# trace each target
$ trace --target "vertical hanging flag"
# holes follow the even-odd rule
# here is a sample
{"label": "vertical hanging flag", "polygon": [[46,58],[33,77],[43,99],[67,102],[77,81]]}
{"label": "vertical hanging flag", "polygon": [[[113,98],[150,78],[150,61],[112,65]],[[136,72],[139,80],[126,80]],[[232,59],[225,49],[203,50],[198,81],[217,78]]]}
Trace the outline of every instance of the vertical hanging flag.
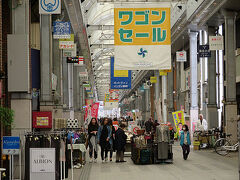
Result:
{"label": "vertical hanging flag", "polygon": [[93,117],[98,118],[99,104],[99,102],[98,102],[94,104],[93,104],[91,108],[91,117]]}
{"label": "vertical hanging flag", "polygon": [[114,70],[114,57],[111,57],[111,89],[131,89],[131,71],[125,70]]}
{"label": "vertical hanging flag", "polygon": [[171,69],[171,34],[170,11],[170,3],[163,2],[156,4],[136,4],[132,5],[126,4],[119,4],[115,5],[114,14],[114,25],[115,59],[115,70],[152,70]]}

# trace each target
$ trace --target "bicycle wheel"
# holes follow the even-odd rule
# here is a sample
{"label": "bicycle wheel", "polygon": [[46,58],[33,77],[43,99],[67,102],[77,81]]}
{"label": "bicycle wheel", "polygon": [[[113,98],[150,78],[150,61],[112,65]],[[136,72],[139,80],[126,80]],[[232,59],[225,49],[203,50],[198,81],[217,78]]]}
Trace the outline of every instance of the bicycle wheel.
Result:
{"label": "bicycle wheel", "polygon": [[229,154],[229,149],[228,151],[225,147],[224,149],[224,146],[231,146],[230,142],[225,138],[221,138],[217,140],[215,144],[215,149],[216,153],[220,155],[225,156],[228,154]]}

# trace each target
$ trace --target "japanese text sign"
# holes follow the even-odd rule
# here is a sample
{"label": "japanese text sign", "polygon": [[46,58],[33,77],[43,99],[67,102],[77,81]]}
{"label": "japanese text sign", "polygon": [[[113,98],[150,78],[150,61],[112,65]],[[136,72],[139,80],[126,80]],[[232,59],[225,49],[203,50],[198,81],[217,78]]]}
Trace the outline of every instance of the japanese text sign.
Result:
{"label": "japanese text sign", "polygon": [[210,50],[224,50],[224,45],[223,36],[209,36],[209,46]]}
{"label": "japanese text sign", "polygon": [[186,51],[177,51],[176,54],[176,61],[179,62],[186,62],[187,60],[187,55]]}
{"label": "japanese text sign", "polygon": [[71,37],[71,26],[70,22],[60,22],[57,21],[53,22],[53,38],[56,39],[65,38],[70,39]]}
{"label": "japanese text sign", "polygon": [[116,70],[143,70],[166,69],[170,69],[171,63],[171,41],[170,18],[170,10],[169,3],[160,3],[155,6],[151,5],[141,4],[131,8],[130,4],[126,5],[116,5],[114,12],[114,31],[115,53],[115,66]]}
{"label": "japanese text sign", "polygon": [[211,57],[211,51],[209,49],[209,45],[199,45],[199,57],[203,58],[206,57]]}
{"label": "japanese text sign", "polygon": [[111,89],[131,89],[131,71],[125,70],[114,70],[114,59],[115,58],[111,57]]}

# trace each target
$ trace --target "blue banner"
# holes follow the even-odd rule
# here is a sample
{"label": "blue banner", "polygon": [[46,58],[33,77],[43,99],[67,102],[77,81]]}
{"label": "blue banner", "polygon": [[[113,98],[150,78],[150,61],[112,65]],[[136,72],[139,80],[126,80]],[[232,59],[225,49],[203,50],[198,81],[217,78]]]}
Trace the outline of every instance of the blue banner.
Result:
{"label": "blue banner", "polygon": [[125,71],[128,73],[123,73],[127,76],[121,77],[121,72],[126,72],[124,71],[118,70],[114,71],[114,57],[111,57],[111,85],[110,89],[131,89],[131,71]]}
{"label": "blue banner", "polygon": [[53,23],[53,38],[56,39],[70,39],[71,35],[70,37],[71,31],[71,26],[70,22],[62,22],[56,21],[54,22]]}

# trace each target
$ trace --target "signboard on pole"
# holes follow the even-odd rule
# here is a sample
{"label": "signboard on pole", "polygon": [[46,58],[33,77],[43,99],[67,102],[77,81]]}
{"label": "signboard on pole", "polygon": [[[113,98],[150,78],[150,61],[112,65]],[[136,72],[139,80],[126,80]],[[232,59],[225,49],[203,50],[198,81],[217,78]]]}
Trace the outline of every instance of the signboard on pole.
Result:
{"label": "signboard on pole", "polygon": [[179,62],[186,62],[187,60],[187,55],[186,51],[177,51],[176,54],[176,61]]}
{"label": "signboard on pole", "polygon": [[131,71],[127,70],[114,70],[114,57],[111,57],[111,89],[131,89]]}
{"label": "signboard on pole", "polygon": [[39,14],[61,14],[61,0],[39,0]]}
{"label": "signboard on pole", "polygon": [[209,49],[209,45],[199,45],[199,57],[203,58],[207,57],[211,57],[211,51]]}
{"label": "signboard on pole", "polygon": [[171,34],[170,11],[170,3],[164,2],[160,2],[157,4],[146,4],[146,3],[130,5],[131,4],[115,4],[114,13],[114,32],[115,70],[156,70],[171,69]]}
{"label": "signboard on pole", "polygon": [[67,63],[75,63],[81,65],[83,65],[83,57],[81,56],[82,57],[77,56],[75,57],[67,57]]}
{"label": "signboard on pole", "polygon": [[209,46],[210,50],[224,50],[224,43],[223,36],[209,36]]}
{"label": "signboard on pole", "polygon": [[15,155],[19,154],[20,144],[20,137],[8,136],[3,136],[2,147],[2,154],[7,155]]}
{"label": "signboard on pole", "polygon": [[70,39],[71,37],[71,26],[70,22],[64,22],[56,21],[54,22],[53,23],[53,38],[56,39],[65,39],[63,38]]}

